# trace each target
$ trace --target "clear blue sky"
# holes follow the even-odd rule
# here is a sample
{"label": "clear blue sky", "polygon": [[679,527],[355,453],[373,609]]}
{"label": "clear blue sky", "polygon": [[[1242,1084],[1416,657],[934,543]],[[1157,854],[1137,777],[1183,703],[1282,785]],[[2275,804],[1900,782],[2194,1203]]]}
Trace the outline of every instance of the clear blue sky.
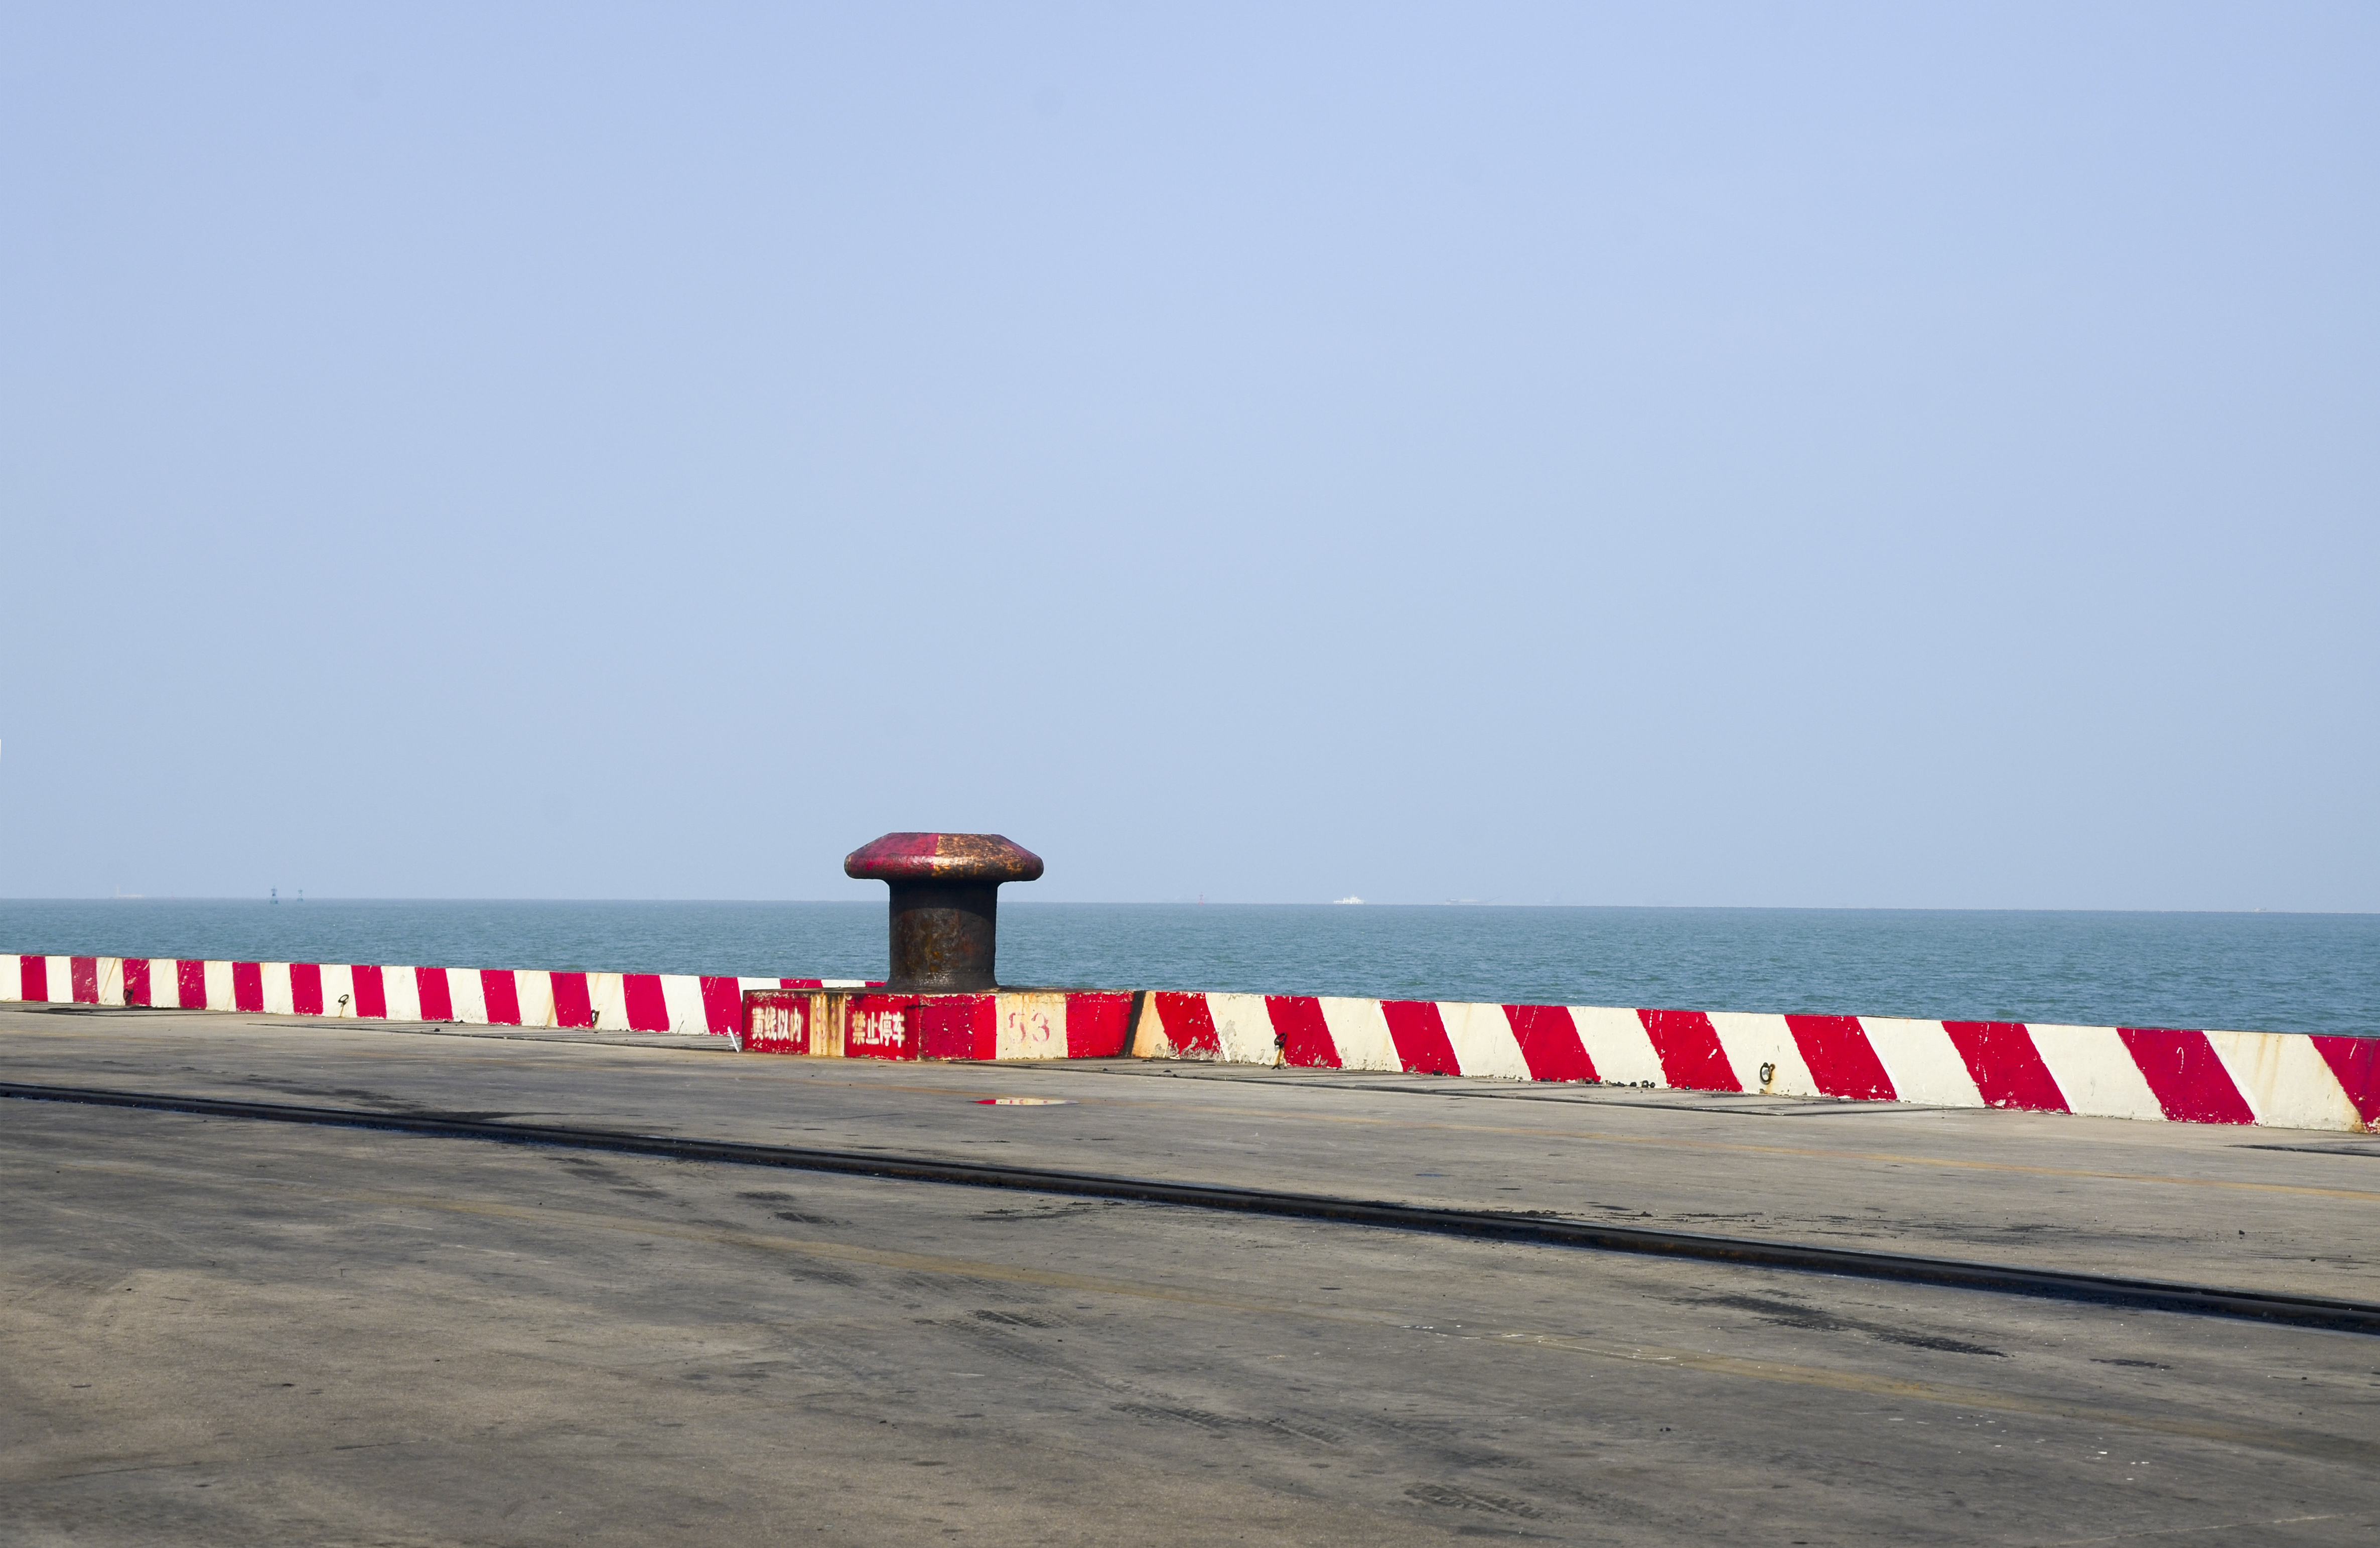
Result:
{"label": "clear blue sky", "polygon": [[2380,9],[2370,6],[126,6],[17,4],[0,11],[0,894],[820,897],[881,893],[840,877],[841,855],[889,828],[997,829],[1048,858],[1042,897],[2380,910]]}

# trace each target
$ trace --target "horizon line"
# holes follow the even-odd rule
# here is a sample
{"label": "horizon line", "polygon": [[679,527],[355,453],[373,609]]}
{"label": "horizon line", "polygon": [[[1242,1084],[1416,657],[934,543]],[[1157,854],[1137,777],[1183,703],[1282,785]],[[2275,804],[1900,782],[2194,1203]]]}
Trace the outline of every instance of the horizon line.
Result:
{"label": "horizon line", "polygon": [[[1002,899],[1008,906],[1119,908],[1276,908],[1437,909],[1566,909],[1578,910],[2062,914],[2184,914],[2352,918],[2380,917],[2380,910],[2337,908],[1973,905],[1508,902],[1495,899],[1416,902],[1314,900],[1065,899],[1018,896]],[[57,896],[0,896],[0,904],[230,903],[301,908],[310,904],[543,904],[817,906],[881,907],[883,898],[832,898],[431,896],[377,895],[279,898],[239,895],[150,895],[120,894]]]}

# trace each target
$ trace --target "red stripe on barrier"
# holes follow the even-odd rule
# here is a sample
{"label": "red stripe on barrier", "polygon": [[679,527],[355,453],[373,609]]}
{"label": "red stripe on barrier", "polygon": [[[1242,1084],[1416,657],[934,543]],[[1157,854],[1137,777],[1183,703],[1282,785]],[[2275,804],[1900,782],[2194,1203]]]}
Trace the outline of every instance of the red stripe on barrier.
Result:
{"label": "red stripe on barrier", "polygon": [[185,1008],[219,1009],[212,1004],[207,985],[204,960],[184,960],[176,963],[176,985],[179,1003]]}
{"label": "red stripe on barrier", "polygon": [[2036,1111],[2069,1112],[2070,1108],[2022,1022],[1946,1021],[1941,1024],[1956,1048],[1986,1106]]}
{"label": "red stripe on barrier", "polygon": [[1446,1032],[1437,1005],[1433,1002],[1381,1001],[1380,1006],[1404,1072],[1460,1075],[1460,1066]]}
{"label": "red stripe on barrier", "polygon": [[236,962],[232,964],[233,1010],[243,1012],[262,1012],[263,1006],[261,964],[253,962]]}
{"label": "red stripe on barrier", "polygon": [[1066,997],[1067,1058],[1107,1058],[1122,1056],[1130,1043],[1132,996],[1129,993],[1088,992],[1069,993]]}
{"label": "red stripe on barrier", "polygon": [[377,965],[354,965],[351,969],[353,981],[355,1015],[359,1018],[387,1018],[387,1009],[382,969]]}
{"label": "red stripe on barrier", "polygon": [[2316,1035],[2312,1040],[2365,1126],[2380,1125],[2380,1038]]}
{"label": "red stripe on barrier", "polygon": [[521,1022],[517,981],[514,971],[506,969],[483,969],[480,972],[483,1002],[489,1025],[519,1026]]}
{"label": "red stripe on barrier", "polygon": [[1573,1018],[1566,1006],[1502,1006],[1533,1080],[1597,1080],[1600,1079],[1577,1032]]}
{"label": "red stripe on barrier", "polygon": [[70,995],[73,1003],[97,1005],[99,998],[98,969],[96,957],[74,957],[69,959]]}
{"label": "red stripe on barrier", "polygon": [[29,1002],[46,1002],[48,998],[47,982],[47,965],[45,957],[33,956],[19,956],[20,999]]}
{"label": "red stripe on barrier", "polygon": [[665,1032],[671,1030],[671,1021],[660,976],[651,974],[624,974],[622,979],[628,1030],[635,1031]]}
{"label": "red stripe on barrier", "polygon": [[588,974],[584,972],[552,972],[551,976],[555,1027],[568,1029],[588,1029],[595,1025]]}
{"label": "red stripe on barrier", "polygon": [[1152,991],[1149,997],[1165,1037],[1178,1054],[1188,1056],[1220,1056],[1220,1035],[1212,1018],[1211,1007],[1205,993]]}
{"label": "red stripe on barrier", "polygon": [[422,967],[415,969],[421,1019],[425,1021],[450,1022],[454,1020],[452,1000],[446,971],[443,968]]}
{"label": "red stripe on barrier", "polygon": [[126,1006],[148,1006],[151,1003],[151,966],[148,959],[126,959],[123,964],[124,999]]}
{"label": "red stripe on barrier", "polygon": [[1304,1067],[1341,1067],[1341,1060],[1317,998],[1309,996],[1266,996],[1268,1015],[1281,1046],[1284,1064]]}
{"label": "red stripe on barrier", "polygon": [[736,978],[706,976],[698,980],[704,1009],[706,1030],[713,1035],[731,1035],[739,1029],[743,1013],[741,989]]}
{"label": "red stripe on barrier", "polygon": [[2255,1118],[2203,1030],[2119,1028],[2116,1029],[2169,1120],[2215,1124],[2252,1124]]}
{"label": "red stripe on barrier", "polygon": [[1897,1101],[1896,1090],[1856,1017],[1788,1015],[1785,1018],[1801,1054],[1821,1093],[1828,1096],[1862,1100]]}
{"label": "red stripe on barrier", "polygon": [[921,1002],[914,1015],[919,1057],[989,1061],[996,1059],[998,1049],[998,1006],[993,994],[937,996]]}
{"label": "red stripe on barrier", "polygon": [[1666,1082],[1671,1088],[1737,1092],[1742,1089],[1706,1012],[1641,1009],[1636,1012],[1661,1062]]}
{"label": "red stripe on barrier", "polygon": [[324,1009],[321,965],[309,963],[292,963],[290,969],[292,1012],[298,1015],[321,1016]]}

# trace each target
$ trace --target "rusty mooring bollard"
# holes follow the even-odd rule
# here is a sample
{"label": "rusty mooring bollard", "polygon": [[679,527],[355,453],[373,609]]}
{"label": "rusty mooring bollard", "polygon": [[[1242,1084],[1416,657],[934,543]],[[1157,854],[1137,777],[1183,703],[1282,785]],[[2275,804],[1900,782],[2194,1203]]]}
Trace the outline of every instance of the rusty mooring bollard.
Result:
{"label": "rusty mooring bollard", "polygon": [[964,993],[993,990],[997,891],[1002,883],[1037,880],[1044,872],[1042,859],[1000,835],[897,833],[884,835],[846,857],[845,872],[853,878],[884,880],[890,886],[890,974],[884,988],[892,993]]}

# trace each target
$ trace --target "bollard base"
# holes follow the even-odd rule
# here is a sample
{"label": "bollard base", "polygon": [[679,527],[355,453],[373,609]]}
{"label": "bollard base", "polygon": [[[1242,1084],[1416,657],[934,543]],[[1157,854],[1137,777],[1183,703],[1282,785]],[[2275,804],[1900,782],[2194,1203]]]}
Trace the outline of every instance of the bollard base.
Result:
{"label": "bollard base", "polygon": [[888,987],[865,990],[750,990],[744,993],[743,1047],[750,1052],[804,1056],[886,1059],[1021,1060],[1114,1057],[1124,1054],[1142,996],[1136,993],[1057,990],[1004,990],[983,993],[924,994],[896,993]]}
{"label": "bollard base", "polygon": [[890,971],[885,987],[893,993],[919,994],[995,992],[997,883],[894,882],[890,889]]}

